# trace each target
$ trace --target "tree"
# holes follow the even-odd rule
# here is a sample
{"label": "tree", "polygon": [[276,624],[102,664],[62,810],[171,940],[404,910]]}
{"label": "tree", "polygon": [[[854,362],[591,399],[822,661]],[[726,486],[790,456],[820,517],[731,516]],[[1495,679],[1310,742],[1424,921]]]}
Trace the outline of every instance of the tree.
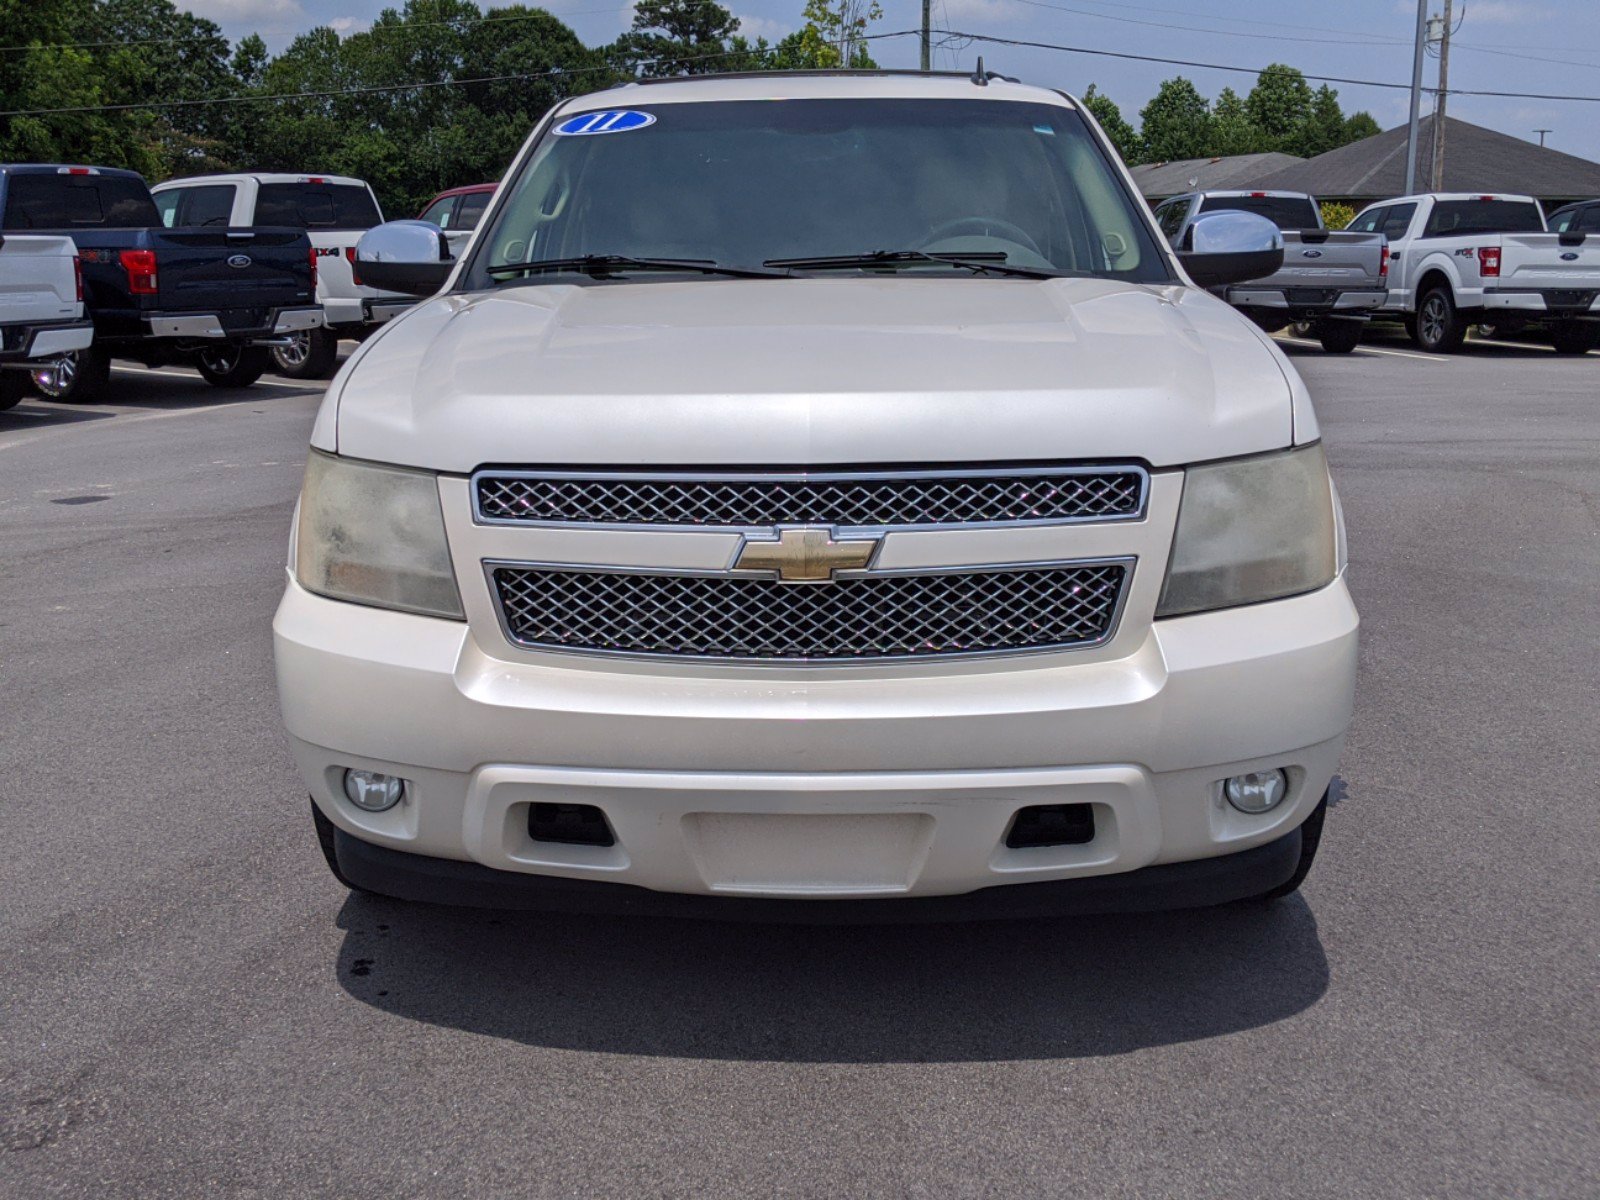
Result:
{"label": "tree", "polygon": [[1270,139],[1251,118],[1244,102],[1232,88],[1225,87],[1212,107],[1210,154],[1217,157],[1257,153],[1270,149]]}
{"label": "tree", "polygon": [[615,61],[630,72],[648,78],[713,73],[726,69],[720,59],[730,51],[730,43],[739,30],[740,21],[714,0],[639,0],[634,11],[632,29],[617,40],[612,49]]}
{"label": "tree", "polygon": [[1346,119],[1338,102],[1337,92],[1324,83],[1314,94],[1307,116],[1294,139],[1294,153],[1307,157],[1312,157],[1345,144]]}
{"label": "tree", "polygon": [[1297,135],[1303,128],[1311,113],[1312,103],[1311,89],[1300,71],[1284,64],[1271,64],[1258,75],[1257,82],[1245,99],[1244,107],[1250,119],[1266,136],[1270,149],[1292,150]]}
{"label": "tree", "polygon": [[1138,162],[1141,147],[1139,135],[1130,123],[1123,117],[1117,104],[1104,94],[1099,92],[1096,85],[1091,83],[1082,97],[1082,104],[1095,118],[1121,157],[1128,162]]}
{"label": "tree", "polygon": [[1190,81],[1180,76],[1162,83],[1156,95],[1141,111],[1142,156],[1147,161],[1166,161],[1207,156],[1209,152],[1211,117],[1207,103]]}
{"label": "tree", "polygon": [[1346,121],[1343,136],[1343,145],[1382,133],[1382,128],[1370,114],[1363,110],[1350,116]]}

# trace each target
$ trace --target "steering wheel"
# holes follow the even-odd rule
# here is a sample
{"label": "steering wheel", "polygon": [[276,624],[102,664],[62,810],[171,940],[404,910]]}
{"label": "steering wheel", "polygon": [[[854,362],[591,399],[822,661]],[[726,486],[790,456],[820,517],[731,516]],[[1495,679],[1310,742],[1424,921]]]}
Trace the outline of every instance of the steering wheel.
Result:
{"label": "steering wheel", "polygon": [[974,216],[969,216],[946,221],[930,231],[923,243],[924,247],[963,233],[979,236],[997,235],[1027,248],[1040,257],[1044,257],[1041,249],[1033,238],[1018,225],[1003,219]]}

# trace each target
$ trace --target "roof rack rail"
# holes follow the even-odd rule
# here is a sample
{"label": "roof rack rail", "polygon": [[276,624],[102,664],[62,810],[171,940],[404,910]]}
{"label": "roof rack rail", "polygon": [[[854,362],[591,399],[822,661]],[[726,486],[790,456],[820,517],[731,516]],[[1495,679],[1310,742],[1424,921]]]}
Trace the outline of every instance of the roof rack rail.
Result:
{"label": "roof rack rail", "polygon": [[[642,78],[625,81],[615,86],[647,86],[718,79],[753,79],[777,77],[876,76],[914,77],[919,76],[960,79],[977,79],[972,73],[960,70],[931,70],[884,68],[813,68],[805,69],[754,70],[710,73],[696,75]],[[1008,82],[1020,82],[1014,78],[988,71],[986,79],[998,79]]]}

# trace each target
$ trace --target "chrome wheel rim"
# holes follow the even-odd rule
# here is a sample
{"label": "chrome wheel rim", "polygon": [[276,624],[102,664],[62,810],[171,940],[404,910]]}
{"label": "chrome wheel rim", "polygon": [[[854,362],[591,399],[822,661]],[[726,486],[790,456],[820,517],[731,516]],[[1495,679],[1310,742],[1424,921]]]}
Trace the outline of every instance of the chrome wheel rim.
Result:
{"label": "chrome wheel rim", "polygon": [[288,344],[274,347],[274,355],[280,366],[290,369],[298,368],[304,365],[310,354],[310,332],[302,331],[291,335]]}
{"label": "chrome wheel rim", "polygon": [[1445,308],[1443,300],[1436,295],[1425,301],[1421,316],[1421,330],[1424,342],[1436,343],[1442,340],[1445,323]]}
{"label": "chrome wheel rim", "polygon": [[58,359],[48,368],[32,370],[31,375],[34,383],[41,393],[48,397],[55,398],[70,392],[78,370],[78,360],[76,352],[69,352]]}

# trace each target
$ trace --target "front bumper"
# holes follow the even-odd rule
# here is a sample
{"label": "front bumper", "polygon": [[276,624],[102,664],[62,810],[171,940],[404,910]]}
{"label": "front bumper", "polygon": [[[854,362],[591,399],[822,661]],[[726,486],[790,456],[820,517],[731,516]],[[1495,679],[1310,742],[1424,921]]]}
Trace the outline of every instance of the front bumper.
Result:
{"label": "front bumper", "polygon": [[320,327],[324,324],[324,311],[319,305],[302,307],[273,309],[268,313],[264,322],[252,321],[241,325],[231,324],[225,314],[211,313],[148,314],[144,319],[146,332],[152,337],[177,339],[187,341],[227,340],[262,341]]}
{"label": "front bumper", "polygon": [[69,352],[88,348],[93,343],[94,327],[92,321],[86,319],[61,322],[47,322],[6,326],[0,339],[0,364],[17,365],[31,365],[41,360],[49,360]]}
{"label": "front bumper", "polygon": [[[857,673],[680,668],[556,656],[521,661],[478,643],[468,625],[349,605],[313,596],[291,582],[274,621],[278,681],[292,751],[317,807],[351,839],[390,851],[520,874],[633,885],[656,892],[811,900],[946,897],[995,887],[1115,875],[1167,864],[1227,857],[1286,838],[1316,806],[1334,772],[1352,707],[1358,619],[1342,578],[1320,592],[1268,604],[1151,623],[1124,656],[1088,660],[1069,652],[954,665],[898,665]],[[1091,804],[1096,836],[1085,844],[1013,850],[1003,844],[1012,819],[1024,805]],[[617,835],[610,848],[532,840],[527,816],[533,803],[595,804]],[[1290,797],[1273,813],[1249,817],[1225,805],[1219,783],[1230,775],[1275,766],[1290,772]],[[386,813],[367,814],[346,802],[340,784],[346,766],[378,770],[410,780],[407,799]]]}

